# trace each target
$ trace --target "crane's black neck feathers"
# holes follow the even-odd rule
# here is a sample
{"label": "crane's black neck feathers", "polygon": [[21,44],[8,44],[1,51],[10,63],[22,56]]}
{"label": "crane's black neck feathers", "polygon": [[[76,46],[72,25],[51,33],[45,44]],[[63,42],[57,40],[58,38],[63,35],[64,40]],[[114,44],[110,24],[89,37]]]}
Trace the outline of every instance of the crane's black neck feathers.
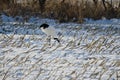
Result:
{"label": "crane's black neck feathers", "polygon": [[45,29],[49,27],[49,25],[44,23],[45,24],[43,24],[39,27]]}

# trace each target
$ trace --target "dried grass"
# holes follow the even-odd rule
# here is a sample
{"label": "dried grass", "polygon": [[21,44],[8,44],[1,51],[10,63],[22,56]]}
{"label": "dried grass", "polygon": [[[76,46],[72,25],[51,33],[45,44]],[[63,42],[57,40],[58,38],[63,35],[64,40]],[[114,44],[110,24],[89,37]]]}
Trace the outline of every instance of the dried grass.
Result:
{"label": "dried grass", "polygon": [[[14,56],[14,57],[7,61],[6,59],[4,56],[3,58],[1,59],[6,61],[4,64],[2,63],[0,63],[0,65],[3,65],[3,66],[0,66],[1,68],[6,66],[8,65],[12,66],[7,70],[2,71],[6,74],[3,74],[2,76],[2,80],[7,80],[7,78],[11,77],[9,74],[13,68],[21,66],[24,70],[24,72],[23,70],[24,76],[21,77],[21,80],[25,80],[27,77],[31,75],[33,71],[38,70],[39,72],[35,74],[34,80],[35,79],[39,79],[40,76],[45,73],[45,69],[44,71],[40,66],[42,65],[51,66],[50,64],[67,64],[66,67],[59,65],[61,66],[57,66],[57,69],[53,70],[51,70],[51,73],[48,73],[52,76],[55,75],[58,71],[59,70],[63,69],[67,69],[68,66],[75,66],[77,65],[69,62],[70,61],[64,60],[63,61],[59,58],[54,59],[56,60],[43,61],[43,59],[42,55],[33,63],[29,62],[30,66],[28,66],[27,70],[22,67],[25,66],[28,61],[36,55],[37,54],[31,56],[31,53],[36,51],[40,52],[44,54],[49,54],[47,55],[54,53],[54,51],[61,50],[69,50],[80,49],[84,50],[88,52],[88,54],[95,55],[107,54],[112,55],[119,55],[120,53],[120,45],[115,43],[120,39],[118,35],[118,37],[114,37],[110,34],[107,35],[109,36],[97,36],[97,38],[92,37],[97,35],[93,34],[95,35],[87,34],[89,35],[83,34],[81,34],[80,38],[75,32],[74,34],[72,37],[74,38],[67,41],[62,41],[62,44],[56,46],[55,42],[54,44],[53,42],[51,46],[49,46],[53,49],[49,49],[49,47],[48,43],[43,43],[41,47],[39,47],[36,45],[31,45],[31,43],[29,43],[29,46],[23,46],[26,44],[25,39],[26,39],[26,35],[20,35],[16,40],[15,35],[16,34],[8,35],[3,34],[0,36],[2,36],[0,40],[0,44],[2,48],[6,48],[6,47],[10,46],[14,48],[23,48],[23,47],[27,48],[26,50],[21,53]],[[119,60],[109,60],[106,56],[105,58],[104,56],[99,58],[95,57],[90,57],[83,59],[83,62],[80,62],[81,68],[82,68],[81,71],[77,70],[74,70],[69,73],[69,75],[73,75],[75,76],[71,78],[77,80],[81,79],[90,78],[90,79],[94,78],[100,80],[102,80],[102,77],[105,75],[109,75],[108,80],[110,79],[116,74],[115,79],[119,80],[120,73],[119,70],[116,69],[119,68],[120,64],[119,65]],[[2,53],[7,54],[14,50],[11,48],[12,49],[7,49],[2,52]],[[43,40],[41,39],[35,39],[38,37],[32,36],[33,37],[28,39],[33,40]],[[68,34],[69,35],[72,33],[71,28]],[[65,76],[60,76],[62,77],[58,77],[58,79],[61,79]],[[90,75],[86,77],[86,76],[88,73],[92,73]],[[89,41],[89,37],[93,38],[91,39],[93,40]],[[110,71],[112,71],[112,73],[108,74],[106,74]],[[64,36],[60,39],[63,40],[64,40]],[[45,79],[49,79],[51,78],[50,76]],[[78,31],[82,31],[80,30],[74,29],[74,30]],[[111,70],[112,67],[114,67],[115,68]],[[24,57],[20,56],[23,55],[24,55]],[[106,29],[106,33],[108,32]],[[62,45],[63,43],[65,45]],[[63,73],[59,74],[62,75],[62,74]],[[95,29],[98,30],[100,29]],[[98,70],[100,69],[101,71]],[[16,74],[15,72],[14,74]],[[80,45],[77,45],[78,44]],[[87,45],[84,45],[85,44]],[[59,62],[60,61],[62,62]],[[111,62],[108,62],[109,61]],[[64,71],[63,72],[64,74]]]}

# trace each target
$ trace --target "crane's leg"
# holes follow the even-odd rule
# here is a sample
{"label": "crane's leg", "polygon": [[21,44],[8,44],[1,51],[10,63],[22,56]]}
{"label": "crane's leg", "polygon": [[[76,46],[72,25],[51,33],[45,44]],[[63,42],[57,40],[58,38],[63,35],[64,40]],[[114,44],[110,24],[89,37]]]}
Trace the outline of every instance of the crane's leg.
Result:
{"label": "crane's leg", "polygon": [[47,41],[50,47],[51,44],[51,36],[49,36],[47,37]]}

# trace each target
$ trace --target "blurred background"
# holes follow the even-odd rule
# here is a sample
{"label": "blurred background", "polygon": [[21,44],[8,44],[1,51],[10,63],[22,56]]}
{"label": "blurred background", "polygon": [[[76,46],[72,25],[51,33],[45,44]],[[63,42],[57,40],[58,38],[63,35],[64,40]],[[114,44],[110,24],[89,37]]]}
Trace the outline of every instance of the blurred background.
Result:
{"label": "blurred background", "polygon": [[[84,18],[92,19],[96,20],[101,19],[107,18],[105,19],[120,18],[120,0],[0,0],[0,15],[4,14],[8,16],[16,17],[17,16],[21,16],[25,21],[29,20],[29,19],[31,16],[43,18],[57,19],[60,22],[76,22],[80,23],[84,22]],[[17,18],[16,19],[17,21]]]}

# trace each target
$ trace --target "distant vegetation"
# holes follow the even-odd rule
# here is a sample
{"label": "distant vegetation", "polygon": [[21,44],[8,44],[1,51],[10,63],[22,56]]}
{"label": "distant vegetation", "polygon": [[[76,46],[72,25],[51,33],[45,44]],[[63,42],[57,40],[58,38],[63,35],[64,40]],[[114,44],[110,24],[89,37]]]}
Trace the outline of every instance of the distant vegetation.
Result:
{"label": "distant vegetation", "polygon": [[29,18],[29,16],[36,16],[48,18],[58,19],[60,23],[61,22],[78,22],[80,23],[84,21],[83,18],[91,18],[96,20],[97,19],[102,19],[100,18],[104,17],[108,19],[115,18],[120,18],[120,2],[119,0],[114,3],[116,1],[111,0],[110,1],[106,0],[74,0],[21,0],[21,2],[19,2],[16,0],[0,0],[0,13],[4,13],[3,12],[10,16],[14,16],[13,17],[18,15],[18,16],[20,15],[24,17],[25,17],[25,19]]}

